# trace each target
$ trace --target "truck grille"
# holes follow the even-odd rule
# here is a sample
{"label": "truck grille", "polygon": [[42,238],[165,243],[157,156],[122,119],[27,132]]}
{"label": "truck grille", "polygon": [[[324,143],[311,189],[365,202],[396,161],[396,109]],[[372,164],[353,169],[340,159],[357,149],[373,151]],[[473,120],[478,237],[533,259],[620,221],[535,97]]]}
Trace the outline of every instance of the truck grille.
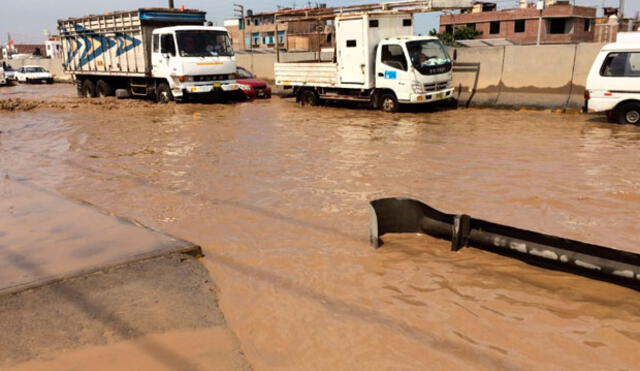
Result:
{"label": "truck grille", "polygon": [[214,81],[218,81],[233,80],[233,75],[225,74],[221,74],[217,75],[204,75],[194,76],[194,81],[197,82]]}
{"label": "truck grille", "polygon": [[439,82],[441,83],[425,84],[423,89],[427,92],[431,92],[443,90],[449,87],[449,82]]}

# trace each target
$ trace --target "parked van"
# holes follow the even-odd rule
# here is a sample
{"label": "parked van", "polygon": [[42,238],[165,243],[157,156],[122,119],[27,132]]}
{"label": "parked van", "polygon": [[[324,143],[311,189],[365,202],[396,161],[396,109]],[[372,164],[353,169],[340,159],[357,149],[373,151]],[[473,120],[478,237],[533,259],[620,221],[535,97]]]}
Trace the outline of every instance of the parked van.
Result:
{"label": "parked van", "polygon": [[604,46],[597,57],[590,71],[587,81],[585,95],[585,112],[605,112],[609,121],[624,124],[631,124],[640,125],[640,32],[618,33],[618,41]]}

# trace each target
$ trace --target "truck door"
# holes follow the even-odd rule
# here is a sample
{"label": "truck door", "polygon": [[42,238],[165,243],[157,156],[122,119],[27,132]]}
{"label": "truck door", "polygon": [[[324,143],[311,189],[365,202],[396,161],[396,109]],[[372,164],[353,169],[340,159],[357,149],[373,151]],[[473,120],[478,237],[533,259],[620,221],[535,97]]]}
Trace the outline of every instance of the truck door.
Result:
{"label": "truck door", "polygon": [[337,41],[340,45],[338,46],[339,52],[338,61],[340,73],[340,81],[344,84],[354,84],[363,85],[365,82],[365,74],[366,52],[365,50],[363,20],[361,17],[356,19],[350,19],[340,20],[340,29],[338,33],[339,37]]}
{"label": "truck door", "polygon": [[394,91],[399,101],[411,99],[411,83],[413,79],[412,73],[409,70],[409,63],[406,54],[402,45],[398,44],[383,44],[378,49],[376,59],[376,88],[387,88]]}
{"label": "truck door", "polygon": [[172,33],[167,33],[163,34],[153,34],[153,43],[152,64],[154,77],[168,78],[171,83],[170,77],[172,70],[172,58],[175,58],[176,54],[176,50],[175,41]]}

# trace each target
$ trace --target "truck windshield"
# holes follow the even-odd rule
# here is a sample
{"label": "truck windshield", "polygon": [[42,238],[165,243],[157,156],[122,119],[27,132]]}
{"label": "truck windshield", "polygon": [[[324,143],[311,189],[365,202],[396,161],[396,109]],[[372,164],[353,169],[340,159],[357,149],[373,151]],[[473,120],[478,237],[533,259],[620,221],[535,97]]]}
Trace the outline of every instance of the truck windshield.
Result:
{"label": "truck windshield", "polygon": [[191,30],[187,31],[177,31],[176,33],[180,56],[185,57],[227,56],[233,56],[233,51],[230,38],[226,32],[222,31],[198,30]]}
{"label": "truck windshield", "polygon": [[426,75],[448,72],[451,68],[451,60],[445,48],[439,40],[422,40],[418,41],[412,41],[407,43],[407,46],[412,64],[421,74]]}

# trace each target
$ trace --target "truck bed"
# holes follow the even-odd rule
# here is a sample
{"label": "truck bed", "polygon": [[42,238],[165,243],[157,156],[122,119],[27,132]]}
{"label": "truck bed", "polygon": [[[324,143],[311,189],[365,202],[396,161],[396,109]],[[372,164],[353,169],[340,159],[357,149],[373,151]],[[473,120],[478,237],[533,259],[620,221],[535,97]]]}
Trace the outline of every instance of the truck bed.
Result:
{"label": "truck bed", "polygon": [[276,85],[283,86],[301,86],[336,87],[340,86],[338,67],[337,63],[321,62],[303,62],[301,63],[276,63],[274,67],[275,69],[275,75]]}

